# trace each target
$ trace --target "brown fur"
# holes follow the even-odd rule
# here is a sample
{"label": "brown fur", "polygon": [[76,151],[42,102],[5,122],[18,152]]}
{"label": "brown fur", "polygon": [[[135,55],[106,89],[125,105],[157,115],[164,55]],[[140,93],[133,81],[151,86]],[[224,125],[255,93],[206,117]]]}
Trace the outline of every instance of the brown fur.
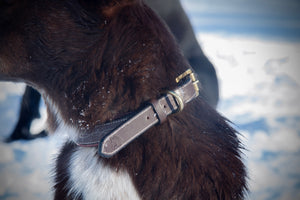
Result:
{"label": "brown fur", "polygon": [[[140,0],[116,1],[79,1],[75,0],[55,1],[24,0],[13,6],[1,7],[0,13],[9,13],[0,17],[0,78],[4,80],[23,81],[32,85],[42,93],[48,104],[54,102],[61,115],[64,123],[88,133],[93,131],[96,125],[113,120],[144,105],[144,103],[158,97],[167,89],[176,87],[175,78],[189,67],[187,62],[177,46],[175,40],[161,20]],[[138,138],[111,159],[98,158],[118,169],[127,169],[142,199],[242,199],[246,188],[246,172],[240,157],[240,143],[235,132],[219,114],[199,98],[186,106],[184,111],[168,118],[167,122],[151,129]],[[55,190],[57,197],[73,198],[66,193],[64,184],[67,178],[67,156],[78,147],[68,142],[58,158]],[[53,132],[58,124],[56,113],[50,113],[51,128]]]}

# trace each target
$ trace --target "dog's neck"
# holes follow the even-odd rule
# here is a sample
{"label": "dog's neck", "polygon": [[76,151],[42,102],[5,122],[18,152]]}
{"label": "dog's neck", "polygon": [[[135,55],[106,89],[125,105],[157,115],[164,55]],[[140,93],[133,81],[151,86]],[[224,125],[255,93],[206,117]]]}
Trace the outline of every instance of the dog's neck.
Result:
{"label": "dog's neck", "polygon": [[[89,45],[86,49],[82,49],[74,56],[80,58],[78,62],[67,63],[65,68],[61,66],[54,71],[47,74],[54,79],[40,79],[39,85],[44,86],[41,90],[49,108],[49,122],[52,132],[59,126],[72,127],[77,133],[93,131],[96,126],[116,119],[143,106],[143,103],[160,96],[166,89],[176,87],[175,77],[187,69],[188,65],[178,49],[173,38],[167,29],[157,28],[164,26],[159,19],[155,17],[149,8],[138,6],[125,8],[105,22],[104,30],[108,34],[100,35],[101,39],[94,38],[93,45]],[[149,31],[141,30],[141,27],[148,27]],[[148,17],[140,17],[139,14],[144,16],[146,11]],[[130,33],[136,33],[134,38]],[[112,48],[116,46],[120,47],[118,49]],[[126,23],[122,22],[125,20],[129,21]],[[114,44],[118,41],[118,45]],[[134,22],[130,23],[132,19]]]}

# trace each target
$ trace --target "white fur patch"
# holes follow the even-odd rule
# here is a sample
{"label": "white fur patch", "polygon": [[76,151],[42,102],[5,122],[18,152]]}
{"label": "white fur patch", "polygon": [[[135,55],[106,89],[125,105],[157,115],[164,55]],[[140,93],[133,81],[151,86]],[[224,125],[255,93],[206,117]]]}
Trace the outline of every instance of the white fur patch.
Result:
{"label": "white fur patch", "polygon": [[78,129],[72,126],[67,124],[63,119],[60,113],[59,109],[49,96],[45,95],[43,95],[44,99],[52,113],[53,114],[55,115],[58,126],[56,130],[55,129],[55,134],[58,134],[62,136],[66,136],[67,135],[72,141],[76,141],[77,137],[78,137],[79,133]]}
{"label": "white fur patch", "polygon": [[84,199],[89,200],[136,200],[140,199],[140,198],[136,190],[128,173],[125,170],[117,171],[108,166],[105,166],[102,162],[97,159],[96,149],[92,148],[83,148],[79,148],[72,156],[69,170],[70,176],[70,181],[67,186],[71,190],[69,191],[77,196],[82,194]]}
{"label": "white fur patch", "polygon": [[[117,171],[108,166],[104,165],[102,162],[97,159],[97,153],[95,148],[79,147],[77,151],[73,153],[70,162],[71,162],[69,168],[70,180],[67,186],[70,190],[70,193],[73,193],[77,197],[82,194],[84,200],[139,200],[140,198],[136,190],[128,173],[123,170]],[[75,141],[78,136],[80,132],[77,128],[67,124],[63,119],[61,115],[59,110],[56,105],[48,96],[44,95],[45,99],[47,102],[53,114],[56,115],[56,119],[58,124],[55,134],[63,136],[67,135],[69,139]]]}

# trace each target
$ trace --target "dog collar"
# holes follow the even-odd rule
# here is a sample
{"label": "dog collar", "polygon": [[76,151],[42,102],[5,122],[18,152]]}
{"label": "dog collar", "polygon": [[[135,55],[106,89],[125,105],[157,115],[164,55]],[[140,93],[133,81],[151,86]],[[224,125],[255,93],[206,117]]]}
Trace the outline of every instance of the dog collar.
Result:
{"label": "dog collar", "polygon": [[98,153],[103,157],[110,157],[114,155],[122,149],[132,141],[154,125],[163,123],[167,118],[171,114],[182,111],[187,103],[196,98],[199,94],[199,83],[191,69],[189,69],[176,78],[176,82],[180,85],[172,91],[168,91],[158,99],[151,101],[150,104],[141,110],[117,120],[97,126],[95,132],[90,134],[84,133],[79,135],[79,136],[75,141],[76,144],[83,147],[98,146]]}

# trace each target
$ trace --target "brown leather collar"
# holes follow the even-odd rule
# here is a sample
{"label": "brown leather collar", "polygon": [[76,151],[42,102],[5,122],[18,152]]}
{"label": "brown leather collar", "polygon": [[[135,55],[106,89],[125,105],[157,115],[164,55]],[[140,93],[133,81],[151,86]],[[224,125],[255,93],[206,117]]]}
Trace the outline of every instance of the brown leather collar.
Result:
{"label": "brown leather collar", "polygon": [[75,142],[80,146],[98,146],[98,154],[104,157],[111,157],[140,135],[153,126],[159,123],[163,123],[170,114],[181,111],[185,105],[199,95],[199,81],[195,77],[191,69],[188,70],[176,78],[176,81],[180,86],[171,91],[169,91],[164,95],[158,99],[151,102],[150,104],[140,111],[117,120],[96,127],[96,131],[91,134],[80,134]]}

